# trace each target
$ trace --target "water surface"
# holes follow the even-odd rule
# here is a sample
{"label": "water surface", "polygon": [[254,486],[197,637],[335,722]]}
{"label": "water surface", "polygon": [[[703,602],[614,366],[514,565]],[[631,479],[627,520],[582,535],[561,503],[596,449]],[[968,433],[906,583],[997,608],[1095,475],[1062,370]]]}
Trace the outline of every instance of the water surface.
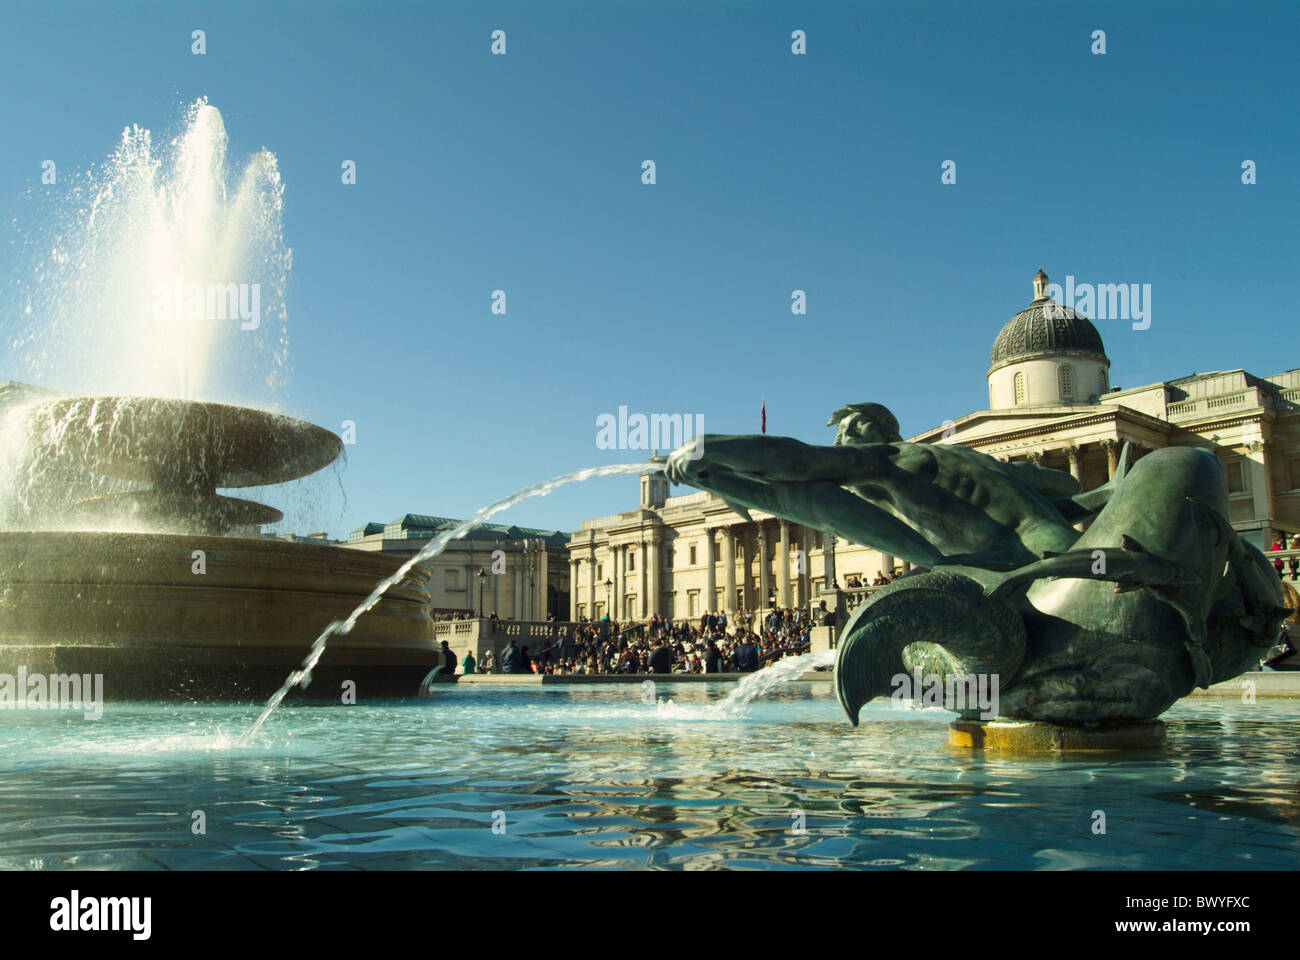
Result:
{"label": "water surface", "polygon": [[[945,745],[948,712],[896,710],[883,701],[868,705],[856,730],[843,719],[827,683],[795,682],[729,716],[708,708],[733,690],[733,684],[659,685],[657,703],[645,703],[639,684],[510,688],[452,685],[434,699],[328,706],[287,702],[252,740],[240,742],[261,704],[107,703],[102,720],[88,721],[80,713],[0,711],[0,868],[203,869],[649,867],[992,869],[1117,868],[1293,868],[1300,863],[1300,773],[1293,703],[1185,700],[1168,712],[1170,743],[1165,749],[1118,759],[1010,759],[965,754]],[[206,834],[192,831],[198,809],[205,815]],[[1105,834],[1096,833],[1097,810],[1105,814]]]}

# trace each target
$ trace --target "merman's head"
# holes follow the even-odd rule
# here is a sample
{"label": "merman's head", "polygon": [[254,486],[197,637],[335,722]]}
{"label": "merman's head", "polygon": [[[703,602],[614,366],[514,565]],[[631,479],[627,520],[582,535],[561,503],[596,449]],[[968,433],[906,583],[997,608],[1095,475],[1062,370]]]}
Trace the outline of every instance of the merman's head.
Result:
{"label": "merman's head", "polygon": [[826,424],[837,426],[835,445],[848,445],[895,442],[902,441],[898,421],[889,409],[880,404],[872,403],[849,404],[835,411]]}

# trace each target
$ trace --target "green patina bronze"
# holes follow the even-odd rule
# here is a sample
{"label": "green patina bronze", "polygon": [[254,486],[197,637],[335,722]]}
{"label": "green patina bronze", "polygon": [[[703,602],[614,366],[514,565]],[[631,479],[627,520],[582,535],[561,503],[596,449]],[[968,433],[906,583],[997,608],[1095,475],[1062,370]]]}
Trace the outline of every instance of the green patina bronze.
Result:
{"label": "green patina bronze", "polygon": [[[755,508],[901,558],[918,568],[871,596],[855,611],[841,634],[836,671],[836,695],[854,724],[865,702],[892,693],[899,674],[995,675],[1002,718],[1076,725],[1154,718],[1194,688],[1233,678],[1253,666],[1280,637],[1286,617],[1281,582],[1258,549],[1240,539],[1228,522],[1225,474],[1212,452],[1190,448],[1157,449],[1131,465],[1127,445],[1110,482],[1084,493],[1072,475],[1027,463],[1007,463],[958,445],[903,443],[895,417],[879,404],[855,404],[836,411],[830,422],[838,428],[835,444],[827,448],[780,437],[711,435],[672,454],[665,469],[670,480],[713,492],[744,516]],[[1083,534],[1074,525],[1091,520]]]}

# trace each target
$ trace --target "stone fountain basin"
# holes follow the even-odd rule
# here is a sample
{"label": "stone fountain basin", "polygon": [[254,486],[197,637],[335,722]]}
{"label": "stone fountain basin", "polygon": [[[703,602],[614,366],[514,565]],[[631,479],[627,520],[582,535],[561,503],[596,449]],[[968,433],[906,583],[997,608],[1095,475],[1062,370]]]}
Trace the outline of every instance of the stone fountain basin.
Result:
{"label": "stone fountain basin", "polygon": [[334,461],[342,450],[342,440],[331,432],[300,419],[251,408],[218,403],[148,397],[103,396],[62,398],[42,405],[34,412],[36,432],[32,442],[46,454],[96,474],[124,480],[151,483],[156,490],[211,492],[216,489],[278,484],[313,473]]}
{"label": "stone fountain basin", "polygon": [[[0,569],[7,572],[0,589],[0,673],[16,674],[20,665],[35,673],[103,673],[107,698],[166,699],[178,697],[266,699],[307,654],[313,640],[333,619],[344,619],[382,579],[396,572],[401,559],[328,545],[211,536],[84,532],[4,532],[0,534]],[[355,682],[358,696],[415,696],[422,676],[437,662],[427,590],[430,569],[418,565],[345,635],[332,638],[308,695],[338,698],[343,681]],[[195,551],[200,551],[206,573],[195,573]]]}

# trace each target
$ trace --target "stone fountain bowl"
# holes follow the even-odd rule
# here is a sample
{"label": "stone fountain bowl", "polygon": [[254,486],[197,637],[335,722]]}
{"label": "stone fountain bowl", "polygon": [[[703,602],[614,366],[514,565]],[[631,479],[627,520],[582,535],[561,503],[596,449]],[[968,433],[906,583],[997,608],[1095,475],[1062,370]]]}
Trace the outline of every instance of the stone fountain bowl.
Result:
{"label": "stone fountain bowl", "polygon": [[218,403],[147,397],[104,396],[63,398],[42,405],[36,413],[34,443],[46,454],[93,473],[123,480],[149,483],[158,491],[212,494],[217,487],[232,488],[277,484],[311,474],[333,462],[342,450],[341,438],[329,431],[299,419],[251,408]]}

